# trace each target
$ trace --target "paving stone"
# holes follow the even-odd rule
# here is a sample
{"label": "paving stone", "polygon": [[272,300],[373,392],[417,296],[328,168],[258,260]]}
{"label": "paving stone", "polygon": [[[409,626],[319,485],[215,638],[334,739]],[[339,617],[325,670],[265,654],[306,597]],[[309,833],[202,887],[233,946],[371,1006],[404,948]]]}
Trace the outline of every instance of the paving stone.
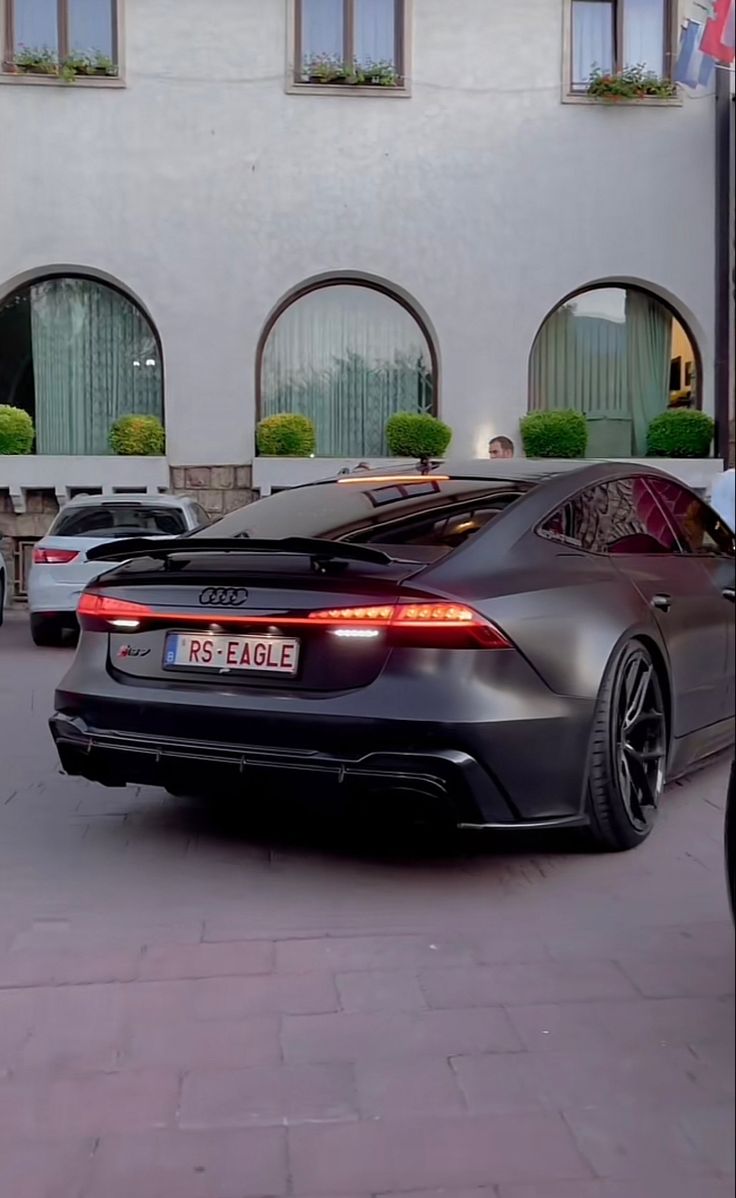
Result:
{"label": "paving stone", "polygon": [[181,1127],[195,1129],[225,1127],[240,1127],[296,1124],[302,1122],[324,1122],[354,1119],[357,1115],[354,1078],[349,1066],[284,1066],[271,1068],[200,1070],[191,1073],[184,1079],[179,1122]]}
{"label": "paving stone", "polygon": [[591,1175],[560,1116],[530,1115],[524,1120],[505,1117],[376,1121],[326,1126],[302,1126],[289,1129],[291,1171],[296,1193],[313,1191],[342,1196],[359,1179],[374,1190],[408,1190],[439,1186],[454,1187],[482,1186],[502,1181],[584,1177]]}
{"label": "paving stone", "polygon": [[139,978],[147,980],[185,979],[266,974],[270,972],[273,962],[273,946],[264,940],[247,942],[208,943],[150,946],[140,959]]}
{"label": "paving stone", "polygon": [[7,952],[0,959],[0,988],[130,981],[136,977],[138,969],[138,952],[132,949],[105,952],[51,951],[26,951],[20,950]]}
{"label": "paving stone", "polygon": [[635,1049],[613,1053],[600,1045],[596,1050],[584,1048],[562,1052],[548,1052],[480,1055],[453,1059],[453,1064],[470,1109],[477,1111],[505,1112],[546,1109],[557,1110],[580,1107],[639,1106],[643,1107],[673,1105],[683,1108],[711,1103],[709,1090],[699,1085],[693,1055],[685,1048]]}
{"label": "paving stone", "polygon": [[169,1020],[135,1021],[126,1034],[119,1062],[123,1066],[168,1066],[180,1071],[207,1068],[241,1068],[277,1064],[281,1059],[278,1016],[262,1015],[239,1020],[197,1020],[190,1018],[175,1017]]}
{"label": "paving stone", "polygon": [[714,1171],[686,1134],[682,1121],[685,1113],[678,1110],[648,1109],[644,1118],[640,1109],[628,1107],[598,1107],[593,1110],[565,1111],[565,1119],[582,1154],[599,1177],[643,1180],[650,1176],[660,1177],[687,1175],[698,1180],[693,1182],[693,1198],[698,1194],[699,1178]]}
{"label": "paving stone", "polygon": [[680,1178],[665,1175],[658,1177],[652,1176],[640,1181],[629,1179],[625,1181],[546,1182],[527,1184],[502,1184],[497,1190],[497,1198],[733,1198],[733,1181],[711,1177],[698,1177],[696,1182],[692,1177]]}
{"label": "paving stone", "polygon": [[287,1193],[286,1155],[283,1129],[260,1128],[256,1130],[211,1130],[207,1132],[159,1131],[135,1135],[111,1135],[103,1137],[95,1156],[82,1198],[266,1198],[279,1198]]}
{"label": "paving stone", "polygon": [[412,1190],[409,1194],[405,1191],[401,1194],[394,1190],[390,1194],[384,1191],[377,1195],[376,1198],[497,1198],[498,1191],[497,1187],[485,1187],[477,1187],[458,1189],[448,1189],[444,1186],[440,1189],[424,1190]]}
{"label": "paving stone", "polygon": [[347,1014],[286,1017],[283,1022],[282,1041],[286,1060],[296,1062],[313,1062],[408,1059],[424,1056],[448,1056],[474,1052],[515,1051],[520,1045],[503,1010],[498,1007],[464,1012],[430,1011],[413,1014]]}
{"label": "paving stone", "polygon": [[58,1135],[97,1136],[109,1131],[137,1131],[173,1125],[179,1093],[179,1081],[175,1071],[150,1069],[70,1075],[50,1080],[42,1074],[22,1074],[0,1083],[0,1129],[7,1135],[44,1138]]}
{"label": "paving stone", "polygon": [[397,935],[346,937],[327,937],[281,941],[276,944],[276,960],[278,969],[285,972],[308,973],[319,970],[340,973],[362,970],[378,970],[399,969],[444,963],[470,963],[476,958],[471,945],[453,938],[408,935]]}
{"label": "paving stone", "polygon": [[488,967],[448,970],[425,970],[419,977],[430,1006],[437,1008],[457,1008],[528,1002],[532,999],[539,1002],[613,998],[637,995],[634,986],[613,962],[570,961],[565,963],[547,962],[508,964],[501,963]]}
{"label": "paving stone", "polygon": [[120,986],[91,986],[36,987],[17,992],[27,1005],[29,1031],[20,1056],[20,1064],[25,1069],[45,1069],[55,1075],[65,1070],[110,1070],[115,1068],[124,1042],[125,1029]]}
{"label": "paving stone", "polygon": [[680,956],[641,957],[621,956],[619,962],[622,968],[642,995],[649,997],[712,997],[716,998],[733,995],[735,987],[734,982],[733,955],[725,953],[717,958]]}
{"label": "paving stone", "polygon": [[426,1009],[427,1005],[415,974],[407,971],[366,971],[338,974],[335,980],[342,1009],[347,1012],[412,1011]]}
{"label": "paving stone", "polygon": [[563,960],[578,957],[622,960],[676,957],[683,959],[732,956],[734,951],[734,926],[728,919],[688,925],[657,926],[639,925],[609,928],[574,928],[574,934],[559,932],[545,935],[546,947],[553,958]]}
{"label": "paving stone", "polygon": [[5,1198],[77,1198],[89,1168],[95,1145],[94,1139],[59,1138],[51,1139],[38,1136],[28,1139],[14,1138],[0,1138],[0,1193]]}
{"label": "paving stone", "polygon": [[602,1043],[608,1044],[612,1050],[638,1045],[646,1049],[653,1045],[686,1044],[708,1037],[717,1039],[728,1051],[734,1036],[734,1005],[729,999],[671,999],[552,1004],[513,1005],[507,1008],[510,1019],[526,1047],[530,1049],[551,1051],[582,1046],[594,1048]]}
{"label": "paving stone", "polygon": [[736,1168],[736,1162],[734,1152],[734,1118],[733,1105],[729,1103],[713,1108],[687,1112],[682,1118],[682,1124],[685,1134],[700,1158],[706,1161],[715,1171],[732,1176]]}
{"label": "paving stone", "polygon": [[445,1059],[424,1058],[416,1061],[360,1061],[356,1067],[358,1100],[362,1115],[366,1117],[378,1117],[425,1114],[436,1115],[461,1113],[466,1106],[449,1062]]}

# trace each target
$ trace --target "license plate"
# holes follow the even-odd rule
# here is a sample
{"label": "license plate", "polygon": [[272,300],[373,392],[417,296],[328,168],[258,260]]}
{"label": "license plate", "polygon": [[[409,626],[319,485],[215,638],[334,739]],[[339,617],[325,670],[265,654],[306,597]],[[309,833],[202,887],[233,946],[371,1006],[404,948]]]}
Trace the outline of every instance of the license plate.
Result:
{"label": "license plate", "polygon": [[299,642],[295,639],[258,636],[229,636],[222,634],[200,635],[188,634],[168,634],[166,641],[163,665],[168,668],[206,669],[221,672],[257,672],[293,676],[297,669],[299,653]]}

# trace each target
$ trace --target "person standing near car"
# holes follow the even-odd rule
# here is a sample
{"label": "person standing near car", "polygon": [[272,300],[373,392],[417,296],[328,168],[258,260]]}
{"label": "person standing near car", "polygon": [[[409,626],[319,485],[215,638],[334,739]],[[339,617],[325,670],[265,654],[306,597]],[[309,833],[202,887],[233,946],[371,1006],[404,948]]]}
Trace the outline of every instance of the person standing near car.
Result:
{"label": "person standing near car", "polygon": [[510,438],[500,435],[490,439],[488,448],[489,458],[494,459],[512,459],[515,455],[515,451],[513,442]]}

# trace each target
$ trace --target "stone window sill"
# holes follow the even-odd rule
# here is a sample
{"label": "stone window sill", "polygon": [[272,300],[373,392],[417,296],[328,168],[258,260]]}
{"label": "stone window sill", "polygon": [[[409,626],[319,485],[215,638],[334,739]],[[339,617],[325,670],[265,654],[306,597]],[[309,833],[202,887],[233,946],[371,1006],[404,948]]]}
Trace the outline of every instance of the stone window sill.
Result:
{"label": "stone window sill", "polygon": [[647,108],[658,107],[682,107],[683,101],[680,95],[669,98],[663,97],[625,98],[617,100],[606,99],[581,93],[565,92],[561,101],[566,104],[594,106],[610,108],[631,107]]}
{"label": "stone window sill", "polygon": [[72,83],[57,76],[36,75],[31,73],[3,71],[0,74],[0,84],[9,84],[15,86],[34,86],[64,88],[68,90],[96,88],[105,89],[119,89],[127,87],[124,79],[118,76],[77,76]]}
{"label": "stone window sill", "polygon": [[298,95],[323,96],[329,95],[367,97],[385,99],[408,98],[411,94],[410,87],[406,84],[394,87],[366,86],[344,85],[340,84],[286,83],[286,94]]}

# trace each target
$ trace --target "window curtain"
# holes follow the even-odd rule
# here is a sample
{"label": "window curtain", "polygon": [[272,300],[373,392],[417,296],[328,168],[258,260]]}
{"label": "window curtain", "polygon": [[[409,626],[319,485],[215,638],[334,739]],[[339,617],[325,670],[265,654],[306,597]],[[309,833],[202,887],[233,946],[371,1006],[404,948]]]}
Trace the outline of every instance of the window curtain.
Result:
{"label": "window curtain", "polygon": [[113,289],[82,279],[53,279],[31,286],[31,335],[36,404],[37,453],[46,454],[109,454],[108,437],[112,423],[122,415],[144,413],[162,417],[162,372],[155,336],[147,321],[133,304]]}
{"label": "window curtain", "polygon": [[81,53],[101,53],[113,59],[114,40],[113,35],[113,7],[112,0],[69,0],[70,38],[70,46],[73,51]]}
{"label": "window curtain", "polygon": [[301,37],[303,61],[323,56],[342,59],[344,51],[343,46],[343,0],[301,0]]}
{"label": "window curtain", "polygon": [[626,414],[628,405],[627,382],[626,328],[623,323],[596,317],[577,315],[572,306],[565,305],[550,316],[541,329],[532,352],[530,375],[530,410],[572,408],[589,413]]}
{"label": "window curtain", "polygon": [[58,0],[23,0],[23,3],[15,3],[14,13],[16,49],[24,46],[30,49],[40,49],[45,48],[53,50],[54,54],[58,54]]}
{"label": "window curtain", "polygon": [[672,346],[672,316],[662,304],[641,292],[628,290],[626,300],[627,355],[630,405],[633,422],[633,434],[634,454],[640,456],[646,453],[648,426],[652,419],[667,408],[669,400],[669,381]]}
{"label": "window curtain", "polygon": [[664,73],[665,13],[666,0],[623,0],[624,5],[623,18],[623,63],[624,67],[642,65],[650,72],[660,76]]}
{"label": "window curtain", "polygon": [[607,72],[613,70],[614,54],[614,27],[613,4],[604,0],[573,0],[572,15],[572,87],[584,87],[589,80],[595,66]]}
{"label": "window curtain", "polygon": [[393,64],[395,60],[396,0],[356,0],[355,13],[355,55],[359,62],[365,65],[369,63],[386,62]]}
{"label": "window curtain", "polygon": [[381,292],[359,286],[337,285],[313,291],[287,308],[275,325],[265,347],[261,368],[261,416],[297,411],[315,422],[318,455],[345,457],[386,455],[385,423],[394,412],[433,411],[434,395],[430,349],[416,321],[401,305]]}

